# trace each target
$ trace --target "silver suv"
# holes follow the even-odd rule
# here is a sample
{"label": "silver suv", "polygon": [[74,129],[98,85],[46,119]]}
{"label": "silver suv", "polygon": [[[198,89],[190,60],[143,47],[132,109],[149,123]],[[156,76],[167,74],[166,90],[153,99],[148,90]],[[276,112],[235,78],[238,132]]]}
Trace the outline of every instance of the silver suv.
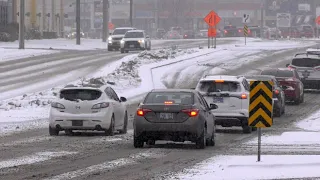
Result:
{"label": "silver suv", "polygon": [[146,34],[144,30],[132,30],[127,32],[121,41],[120,46],[120,52],[122,53],[126,52],[127,54],[129,51],[130,50],[151,50],[151,41],[149,36],[147,35]]}
{"label": "silver suv", "polygon": [[123,38],[127,31],[134,30],[137,28],[127,27],[122,27],[120,28],[116,28],[110,36],[109,35],[108,42],[108,51],[112,51],[114,49],[118,51],[119,51],[120,47],[120,42]]}
{"label": "silver suv", "polygon": [[320,55],[317,54],[313,52],[309,52],[305,53],[299,53],[294,56],[291,63],[286,65],[288,68],[292,69],[296,69],[299,74],[299,78],[300,77],[305,89],[315,89],[319,90],[320,88]]}
{"label": "silver suv", "polygon": [[216,118],[215,123],[217,125],[221,125],[222,127],[226,127],[239,126],[243,128],[243,133],[251,133],[255,128],[248,126],[249,108],[249,84],[244,76],[240,76],[212,75],[207,75],[202,77],[198,83],[196,89],[203,95],[206,100],[208,104],[217,104],[218,109],[212,111],[212,112]]}

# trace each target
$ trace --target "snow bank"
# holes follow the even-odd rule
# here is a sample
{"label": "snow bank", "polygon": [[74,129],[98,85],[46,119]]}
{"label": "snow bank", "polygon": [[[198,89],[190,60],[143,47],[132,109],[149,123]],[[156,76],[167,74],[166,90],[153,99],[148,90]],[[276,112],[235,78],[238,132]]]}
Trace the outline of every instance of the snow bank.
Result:
{"label": "snow bank", "polygon": [[296,126],[303,129],[313,131],[320,131],[320,111],[318,111],[316,112],[305,119],[297,123]]}
{"label": "snow bank", "polygon": [[257,162],[257,156],[221,156],[214,158],[209,159],[198,164],[192,168],[185,170],[177,175],[173,175],[170,179],[199,180],[207,179],[224,180],[253,180],[289,178],[305,178],[320,177],[320,170],[319,172],[320,164],[320,155],[262,155],[262,162]]}

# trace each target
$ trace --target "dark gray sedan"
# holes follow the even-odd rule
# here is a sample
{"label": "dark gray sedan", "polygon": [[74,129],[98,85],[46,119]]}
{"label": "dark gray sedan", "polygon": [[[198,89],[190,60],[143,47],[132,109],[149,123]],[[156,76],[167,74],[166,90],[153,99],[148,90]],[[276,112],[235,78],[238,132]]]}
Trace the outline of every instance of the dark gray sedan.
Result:
{"label": "dark gray sedan", "polygon": [[156,140],[164,140],[178,142],[190,141],[195,142],[197,148],[202,149],[206,146],[215,146],[215,129],[214,122],[215,118],[210,111],[219,108],[214,104],[208,105],[204,99],[198,91],[187,89],[167,89],[163,90],[153,90],[147,94],[144,100],[140,105],[134,118],[134,148],[142,148],[145,142],[149,145],[154,145]]}

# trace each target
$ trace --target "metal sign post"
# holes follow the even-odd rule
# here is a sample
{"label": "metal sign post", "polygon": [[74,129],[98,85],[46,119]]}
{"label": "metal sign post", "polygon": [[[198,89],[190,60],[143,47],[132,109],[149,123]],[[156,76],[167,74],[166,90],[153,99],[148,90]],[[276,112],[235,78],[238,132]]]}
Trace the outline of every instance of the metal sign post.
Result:
{"label": "metal sign post", "polygon": [[258,154],[257,161],[260,162],[261,158],[261,128],[259,128],[257,129],[258,133]]}
{"label": "metal sign post", "polygon": [[243,29],[245,41],[245,46],[247,43],[246,40],[247,42],[248,30],[248,26],[246,25],[244,25],[244,29]]}

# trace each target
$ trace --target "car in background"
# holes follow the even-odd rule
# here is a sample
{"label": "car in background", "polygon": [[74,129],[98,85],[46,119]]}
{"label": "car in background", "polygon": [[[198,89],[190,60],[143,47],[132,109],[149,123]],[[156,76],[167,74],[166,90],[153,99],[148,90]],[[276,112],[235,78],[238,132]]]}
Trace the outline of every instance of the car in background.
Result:
{"label": "car in background", "polygon": [[285,113],[285,104],[286,102],[284,90],[282,88],[280,84],[275,77],[276,76],[264,75],[245,75],[247,76],[243,76],[250,82],[251,81],[272,81],[273,83],[273,98],[272,96],[273,102],[273,112],[274,116],[279,117]]}
{"label": "car in background", "polygon": [[224,33],[224,37],[234,37],[243,36],[243,32],[242,35],[240,35],[242,31],[242,29],[235,26],[229,25],[227,26],[225,26],[223,31]]}
{"label": "car in background", "polygon": [[164,37],[165,33],[166,35],[166,30],[162,28],[158,28],[160,29],[157,29],[156,33],[156,37],[159,39],[165,38]]}
{"label": "car in background", "polygon": [[121,28],[116,28],[109,37],[108,40],[108,51],[111,51],[115,49],[115,50],[119,51],[120,47],[120,43],[124,36],[125,36],[126,32],[133,30],[136,30],[136,28],[130,27],[119,27]]}
{"label": "car in background", "polygon": [[214,104],[208,105],[200,93],[194,90],[174,89],[165,89],[163,90],[153,90],[147,94],[142,103],[140,104],[134,117],[133,125],[134,129],[134,148],[143,148],[145,141],[149,145],[154,145],[157,140],[164,140],[178,142],[190,141],[196,143],[196,147],[202,149],[207,145],[215,146],[215,134],[214,117],[210,111],[219,107]]}
{"label": "car in background", "polygon": [[183,34],[183,39],[194,39],[195,37],[195,32],[191,30],[187,30],[189,31],[185,31]]}
{"label": "car in background", "polygon": [[150,37],[146,34],[144,30],[131,30],[127,32],[123,38],[120,43],[120,52],[122,53],[126,52],[127,53],[131,50],[151,50],[151,42]]}
{"label": "car in background", "polygon": [[292,69],[284,68],[275,68],[273,69],[268,69],[261,71],[260,75],[268,75],[275,76],[277,80],[280,84],[282,88],[284,91],[286,101],[292,101],[297,105],[304,102],[304,86],[302,82],[301,83],[300,78],[296,70]]}
{"label": "car in background", "polygon": [[181,34],[180,35],[178,31],[168,31],[164,37],[166,38],[164,39],[182,39],[183,38]]}
{"label": "car in background", "polygon": [[[77,34],[76,28],[73,28],[73,30],[72,28],[70,32],[66,34],[66,36],[68,39],[72,39],[76,38]],[[84,38],[85,35],[83,31],[82,30],[81,28],[80,30],[80,37],[83,38]]]}
{"label": "car in background", "polygon": [[212,111],[213,114],[216,118],[215,124],[225,127],[239,126],[243,128],[243,133],[250,133],[257,128],[255,128],[248,126],[249,108],[249,84],[244,76],[239,76],[213,75],[206,75],[201,78],[196,87],[196,90],[200,92],[206,100],[208,104],[217,104],[219,108]]}
{"label": "car in background", "polygon": [[208,30],[206,29],[202,29],[204,30],[199,30],[198,34],[197,32],[196,34],[196,38],[208,38]]}
{"label": "car in background", "polygon": [[122,97],[119,98],[115,91],[110,86],[68,86],[61,89],[57,98],[51,105],[49,120],[49,134],[52,136],[58,136],[60,131],[64,131],[68,134],[72,134],[74,130],[89,130],[104,131],[106,136],[107,135],[113,136],[115,131],[125,134],[127,132],[128,116],[126,106],[125,107],[126,98]]}
{"label": "car in background", "polygon": [[300,37],[312,38],[313,36],[314,38],[315,32],[314,28],[310,25],[302,25],[297,27],[300,35]]}
{"label": "car in background", "polygon": [[176,31],[180,34],[182,35],[184,31],[185,30],[181,27],[171,27],[170,30],[172,31]]}
{"label": "car in background", "polygon": [[307,52],[305,53],[299,53],[294,56],[290,64],[286,64],[286,66],[290,69],[294,69],[297,71],[300,78],[304,86],[304,89],[314,89],[319,90],[320,88],[320,56],[316,54],[311,54]]}
{"label": "car in background", "polygon": [[318,48],[319,49],[310,48],[306,50],[307,54],[319,55],[320,57],[320,49]]}

